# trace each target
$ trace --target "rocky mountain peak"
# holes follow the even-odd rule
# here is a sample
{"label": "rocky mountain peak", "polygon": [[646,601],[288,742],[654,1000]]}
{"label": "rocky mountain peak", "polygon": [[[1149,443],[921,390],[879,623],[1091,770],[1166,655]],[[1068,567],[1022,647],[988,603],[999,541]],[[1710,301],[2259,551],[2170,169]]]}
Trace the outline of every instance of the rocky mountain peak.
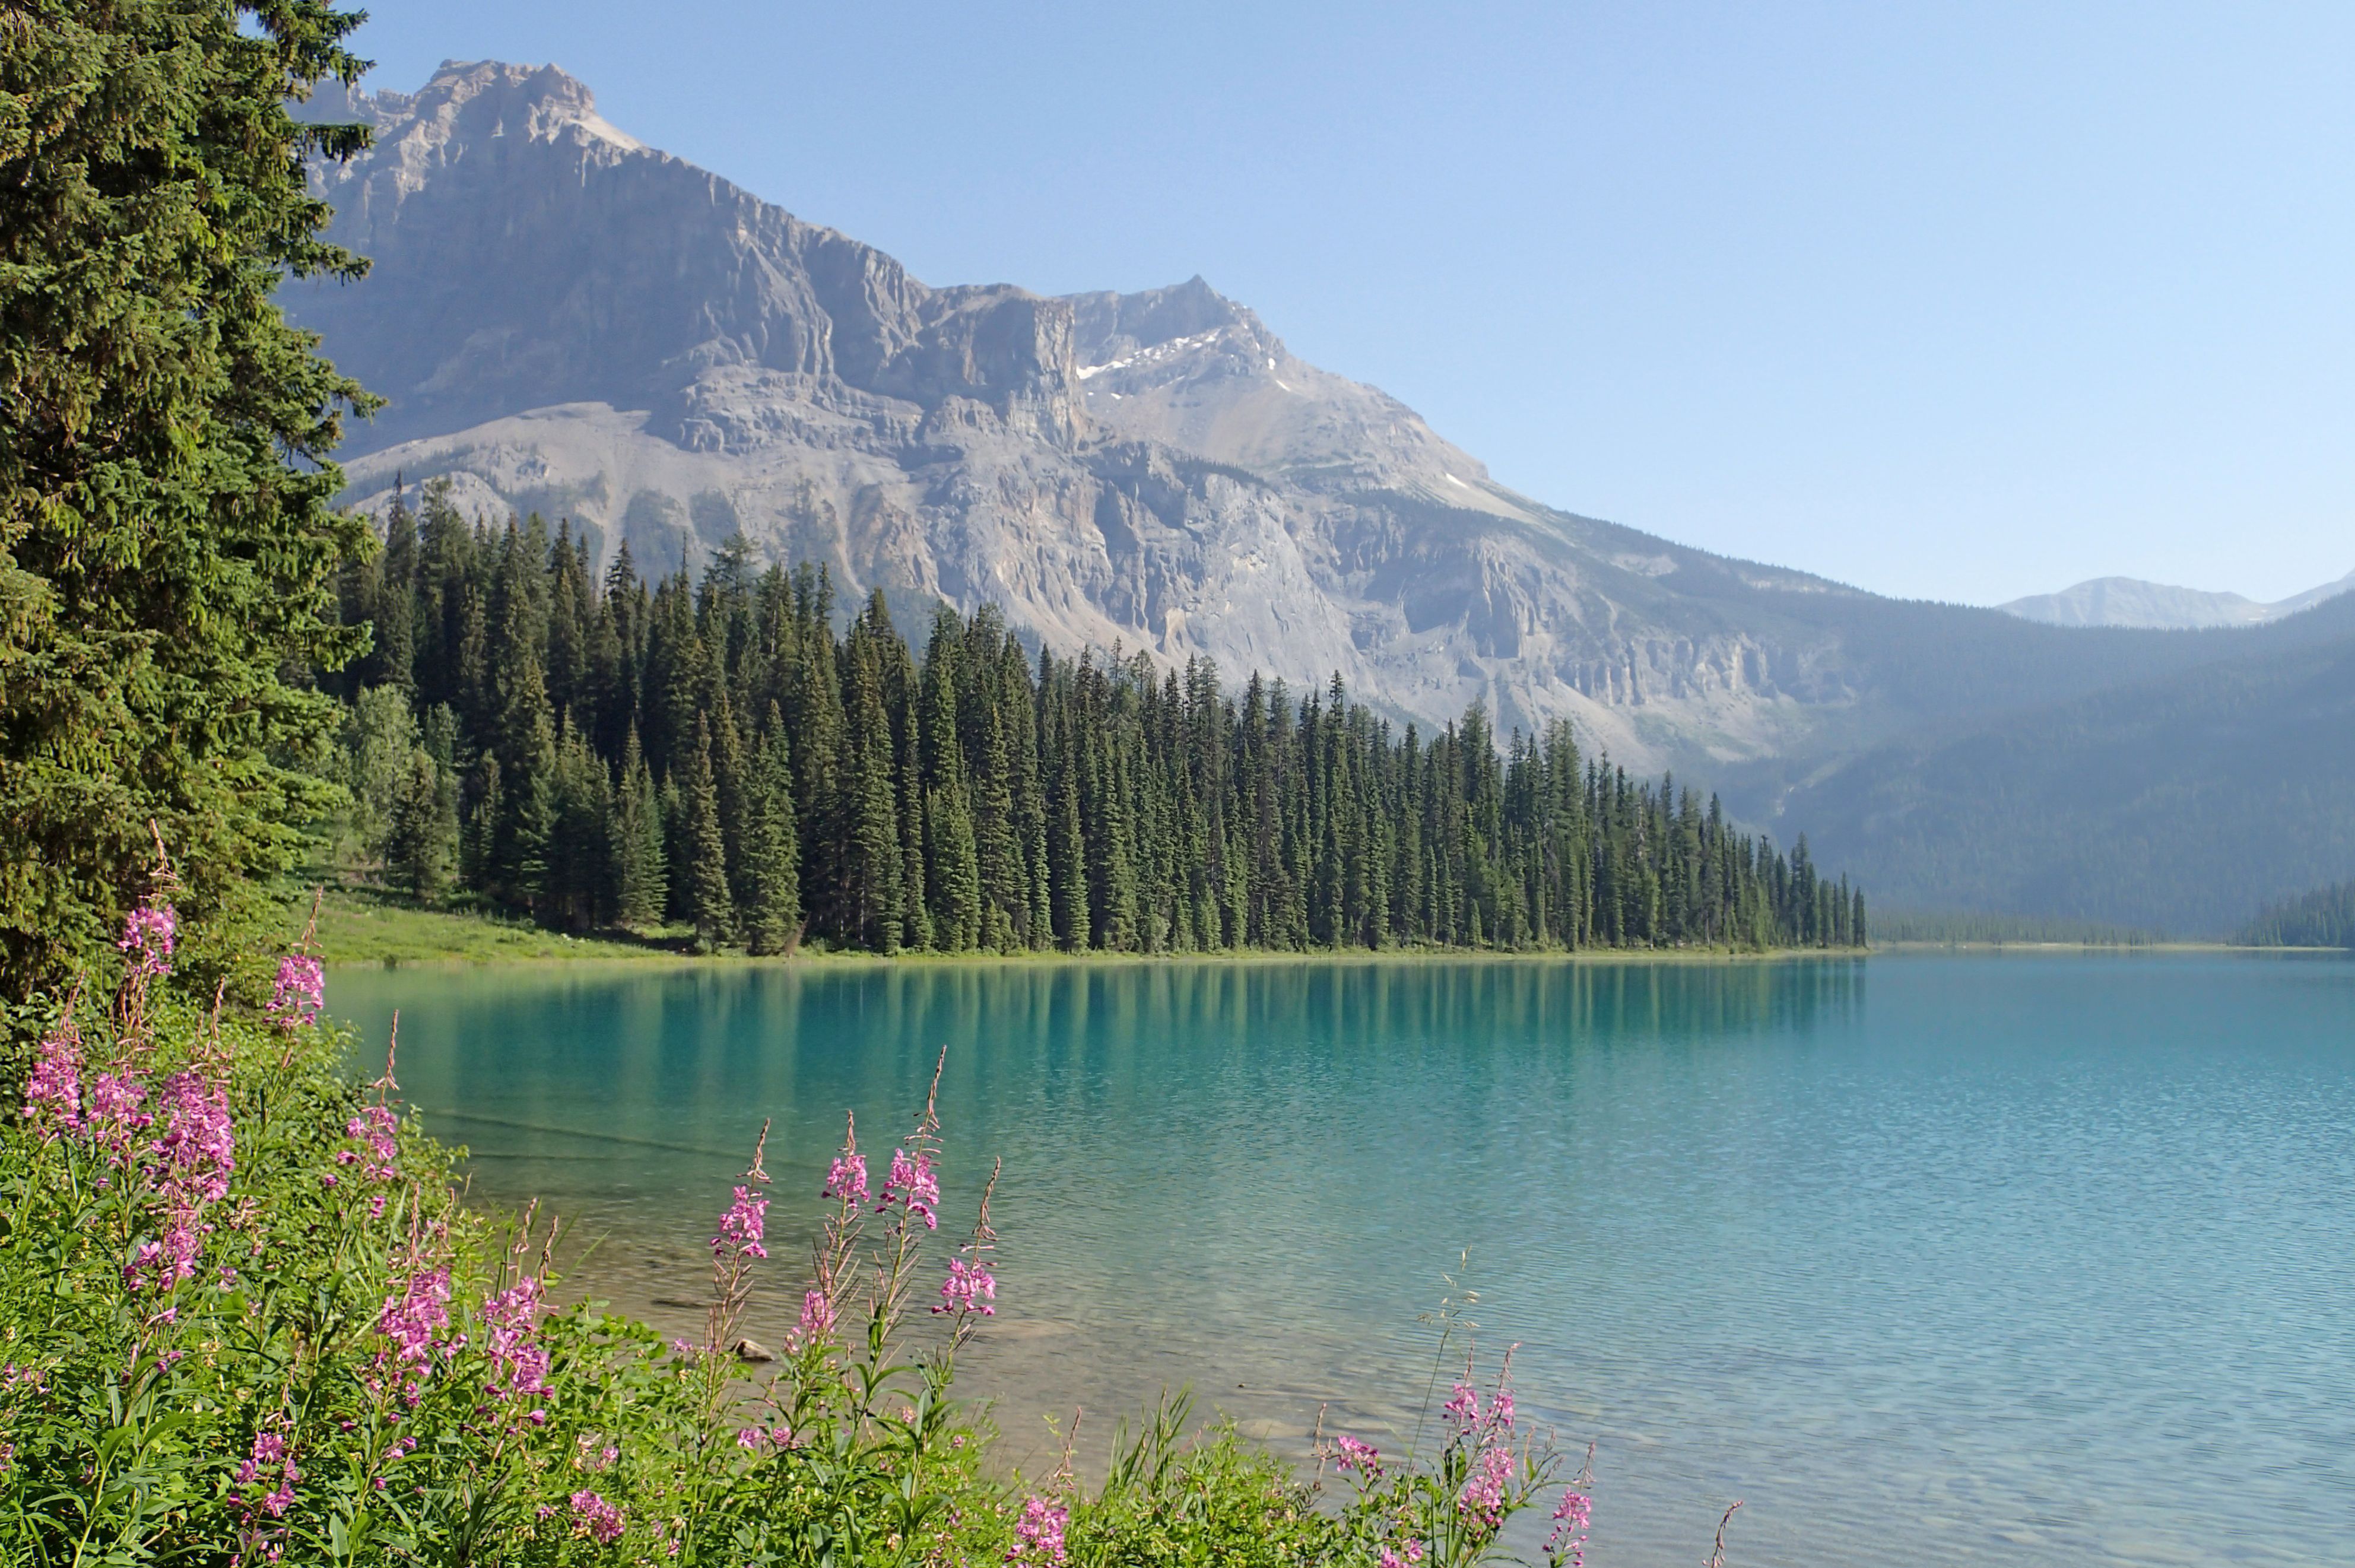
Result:
{"label": "rocky mountain peak", "polygon": [[585,83],[558,67],[446,60],[417,92],[352,92],[330,82],[302,108],[304,119],[356,120],[374,127],[376,146],[363,163],[320,170],[323,188],[337,208],[346,235],[364,247],[380,227],[397,221],[400,203],[421,190],[440,169],[510,139],[546,144],[563,142],[585,157],[605,162],[649,150],[598,115],[593,94]]}
{"label": "rocky mountain peak", "polygon": [[1107,292],[1065,295],[1074,311],[1075,348],[1085,375],[1177,344],[1192,344],[1230,336],[1254,357],[1284,356],[1283,346],[1252,311],[1222,296],[1198,274],[1182,283],[1128,294]]}
{"label": "rocky mountain peak", "polygon": [[652,428],[693,449],[715,449],[762,439],[762,420],[743,417],[747,386],[908,405],[888,415],[902,422],[993,423],[1068,447],[1082,431],[1069,306],[1006,285],[932,290],[884,253],[766,203],[717,176],[645,146],[601,118],[588,87],[556,67],[448,61],[419,92],[321,96],[304,111],[312,119],[355,115],[376,127],[376,145],[351,164],[319,170],[320,187],[337,210],[334,238],[373,259],[375,272],[359,289],[294,285],[288,304],[390,401],[373,429],[356,433],[357,449],[458,429],[520,411],[587,402],[645,413]]}

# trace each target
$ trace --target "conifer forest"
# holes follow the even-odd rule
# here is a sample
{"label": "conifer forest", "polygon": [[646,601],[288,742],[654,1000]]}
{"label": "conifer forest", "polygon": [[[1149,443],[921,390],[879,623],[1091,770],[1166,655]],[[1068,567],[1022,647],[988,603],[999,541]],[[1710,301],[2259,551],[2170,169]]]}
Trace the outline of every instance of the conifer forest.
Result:
{"label": "conifer forest", "polygon": [[869,952],[1163,952],[1426,947],[1512,950],[1862,945],[1868,933],[1862,892],[1815,870],[1802,837],[1788,854],[1732,827],[1716,801],[1582,754],[1566,723],[1499,740],[1478,706],[1435,734],[1394,726],[1332,685],[1302,693],[1254,675],[1235,693],[1205,661],[1160,671],[1145,654],[1025,652],[994,610],[936,609],[919,654],[875,596],[843,620],[824,568],[755,569],[741,537],[718,552],[699,577],[641,578],[624,545],[600,579],[586,541],[539,519],[472,524],[430,487],[417,510],[394,503],[381,551],[355,554],[339,585],[344,620],[373,626],[371,651],[326,682],[347,704],[343,764],[354,801],[337,851],[348,865],[429,904],[461,897],[568,930],[691,928],[697,945],[778,955],[809,943]]}

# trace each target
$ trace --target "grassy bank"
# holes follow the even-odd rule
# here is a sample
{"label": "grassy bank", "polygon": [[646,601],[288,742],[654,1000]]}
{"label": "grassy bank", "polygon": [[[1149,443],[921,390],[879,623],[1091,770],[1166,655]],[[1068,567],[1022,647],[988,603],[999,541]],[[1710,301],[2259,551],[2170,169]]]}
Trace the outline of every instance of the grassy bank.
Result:
{"label": "grassy bank", "polygon": [[[482,912],[425,909],[365,890],[330,889],[320,898],[314,938],[317,953],[330,965],[366,965],[546,963],[577,961],[817,965],[1127,964],[1184,962],[1267,965],[1347,962],[1382,963],[1710,963],[1774,961],[1796,957],[1862,956],[1863,949],[1639,948],[1520,952],[1449,947],[1350,948],[1292,951],[1256,949],[1155,955],[1098,952],[906,953],[889,957],[870,953],[804,948],[791,959],[749,958],[737,951],[698,956],[684,928],[636,939],[608,933],[577,937]],[[308,894],[288,903],[282,923],[284,939],[293,944],[310,920],[313,906]]]}
{"label": "grassy bank", "polygon": [[[314,938],[316,954],[328,965],[399,965],[426,963],[493,963],[574,961],[678,962],[684,955],[661,944],[599,936],[577,937],[483,913],[424,909],[362,891],[333,889],[320,896]],[[291,946],[311,919],[312,902],[307,895],[288,903],[282,923],[283,938]]]}

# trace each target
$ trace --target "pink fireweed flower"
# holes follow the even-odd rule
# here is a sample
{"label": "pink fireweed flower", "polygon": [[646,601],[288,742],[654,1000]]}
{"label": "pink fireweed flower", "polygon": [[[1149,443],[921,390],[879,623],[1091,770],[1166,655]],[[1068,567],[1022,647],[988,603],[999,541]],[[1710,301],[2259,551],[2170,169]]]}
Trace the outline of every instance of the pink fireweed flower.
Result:
{"label": "pink fireweed flower", "polygon": [[400,1294],[386,1296],[377,1328],[391,1344],[392,1352],[400,1360],[428,1371],[437,1352],[440,1337],[449,1325],[448,1303],[451,1297],[451,1278],[446,1267],[416,1271],[400,1281]]}
{"label": "pink fireweed flower", "polygon": [[837,1320],[837,1310],[825,1290],[812,1289],[805,1293],[799,1321],[800,1331],[806,1338],[822,1338],[833,1332]]}
{"label": "pink fireweed flower", "polygon": [[1492,1528],[1501,1522],[1505,1490],[1515,1463],[1511,1450],[1499,1446],[1484,1448],[1476,1457],[1456,1498],[1457,1511],[1466,1519],[1483,1527]]}
{"label": "pink fireweed flower", "polygon": [[241,1508],[258,1506],[274,1519],[282,1517],[293,1500],[293,1485],[302,1474],[293,1460],[285,1435],[265,1427],[255,1434],[248,1457],[235,1473],[235,1484],[240,1489],[270,1477],[265,1473],[275,1469],[277,1485],[256,1503],[240,1498],[236,1499]]}
{"label": "pink fireweed flower", "polygon": [[870,1197],[868,1171],[864,1157],[854,1152],[836,1157],[829,1168],[821,1195],[852,1203],[865,1203]]}
{"label": "pink fireweed flower", "polygon": [[44,1038],[33,1070],[27,1081],[24,1117],[40,1129],[44,1142],[54,1142],[61,1134],[81,1130],[81,1055],[78,1035],[69,1023]]}
{"label": "pink fireweed flower", "polygon": [[1374,1446],[1346,1434],[1336,1439],[1338,1455],[1337,1466],[1342,1471],[1357,1470],[1369,1480],[1380,1474],[1379,1453]]}
{"label": "pink fireweed flower", "polygon": [[[191,1070],[166,1078],[156,1099],[164,1133],[149,1143],[141,1173],[158,1198],[160,1236],[138,1247],[123,1272],[126,1284],[165,1291],[194,1275],[208,1225],[201,1220],[204,1207],[226,1198],[235,1164],[234,1125],[225,1092]],[[134,1118],[119,1115],[109,1119],[116,1140],[127,1136]],[[140,1127],[151,1126],[160,1118],[142,1111],[135,1119]],[[121,1090],[110,1089],[110,1098],[120,1099]]]}
{"label": "pink fireweed flower", "polygon": [[941,1303],[931,1308],[935,1315],[963,1315],[970,1313],[985,1317],[994,1316],[995,1307],[988,1303],[995,1298],[996,1283],[985,1260],[970,1264],[962,1257],[950,1262],[948,1274],[940,1288]]}
{"label": "pink fireweed flower", "polygon": [[1483,1414],[1482,1405],[1477,1390],[1466,1381],[1459,1380],[1455,1383],[1453,1396],[1444,1407],[1444,1413],[1448,1419],[1467,1432],[1479,1424]]}
{"label": "pink fireweed flower", "polygon": [[1566,1488],[1552,1516],[1553,1525],[1545,1546],[1546,1556],[1556,1559],[1567,1555],[1573,1568],[1582,1568],[1585,1532],[1591,1519],[1591,1498],[1572,1488]]}
{"label": "pink fireweed flower", "polygon": [[536,1338],[537,1321],[542,1307],[540,1280],[528,1277],[489,1298],[481,1314],[485,1327],[485,1352],[494,1366],[488,1391],[503,1398],[528,1398],[548,1392],[547,1376],[550,1368],[549,1351]]}
{"label": "pink fireweed flower", "polygon": [[217,1202],[227,1196],[229,1177],[234,1169],[234,1126],[225,1091],[207,1082],[199,1073],[190,1071],[173,1074],[165,1081],[156,1102],[165,1125],[163,1135],[149,1145],[155,1160],[150,1170],[158,1188],[200,1202]]}
{"label": "pink fireweed flower", "polygon": [[153,979],[169,974],[176,939],[176,921],[171,905],[151,898],[129,913],[118,948],[125,954],[132,975]]}
{"label": "pink fireweed flower", "polygon": [[620,1509],[595,1491],[584,1488],[570,1495],[569,1502],[575,1520],[574,1533],[592,1538],[601,1543],[610,1543],[619,1538],[623,1531],[623,1518]]}
{"label": "pink fireweed flower", "polygon": [[746,1186],[735,1187],[733,1202],[721,1217],[719,1233],[711,1241],[715,1259],[724,1261],[730,1257],[749,1256],[766,1260],[767,1254],[762,1244],[766,1198],[755,1196]]}
{"label": "pink fireweed flower", "polygon": [[1015,1527],[1016,1541],[1006,1552],[1006,1562],[1051,1565],[1059,1567],[1067,1561],[1064,1533],[1070,1516],[1067,1509],[1034,1495],[1026,1500],[1022,1514]]}
{"label": "pink fireweed flower", "polygon": [[875,1211],[884,1213],[896,1202],[902,1204],[911,1216],[922,1219],[928,1229],[937,1229],[937,1209],[940,1200],[938,1181],[929,1155],[921,1154],[911,1157],[903,1149],[895,1149],[890,1172]]}
{"label": "pink fireweed flower", "polygon": [[338,1163],[363,1165],[363,1174],[371,1181],[391,1180],[397,1174],[399,1115],[387,1104],[366,1105],[346,1123],[346,1135],[365,1147],[360,1151],[346,1150],[337,1155]]}
{"label": "pink fireweed flower", "polygon": [[155,1117],[145,1110],[146,1090],[136,1077],[127,1072],[111,1072],[99,1073],[91,1085],[84,1125],[96,1147],[117,1168],[129,1163],[136,1138],[153,1125]]}
{"label": "pink fireweed flower", "polygon": [[318,958],[304,955],[289,955],[282,957],[277,972],[272,997],[266,1009],[268,1016],[281,1027],[290,1030],[314,1023],[324,1005],[324,972]]}

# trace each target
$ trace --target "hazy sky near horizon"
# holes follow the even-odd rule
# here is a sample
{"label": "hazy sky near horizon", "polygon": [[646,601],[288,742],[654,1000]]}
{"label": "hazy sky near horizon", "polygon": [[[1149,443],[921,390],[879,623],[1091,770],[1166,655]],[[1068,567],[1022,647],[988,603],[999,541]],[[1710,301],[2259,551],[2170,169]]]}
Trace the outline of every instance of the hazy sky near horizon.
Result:
{"label": "hazy sky near horizon", "polygon": [[2355,12],[2343,5],[1692,4],[984,5],[408,0],[382,5],[356,38],[377,87],[415,89],[443,58],[552,61],[588,80],[611,122],[795,212],[881,247],[930,283],[1007,281],[1047,293],[1153,287],[1197,274],[1257,311],[1299,356],[1398,395],[1507,483],[1545,501],[1713,550],[1806,569],[1884,592],[1986,603],[2113,573],[2275,599],[2355,570]]}

